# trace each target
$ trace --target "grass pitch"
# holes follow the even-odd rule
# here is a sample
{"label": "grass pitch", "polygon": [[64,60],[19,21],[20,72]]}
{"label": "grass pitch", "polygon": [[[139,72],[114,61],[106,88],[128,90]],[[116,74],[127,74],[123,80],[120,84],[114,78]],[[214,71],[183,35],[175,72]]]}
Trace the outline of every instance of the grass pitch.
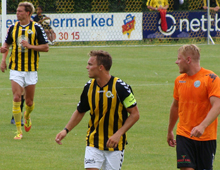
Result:
{"label": "grass pitch", "polygon": [[[170,106],[172,102],[173,86],[175,78],[179,75],[178,71],[178,67],[175,63],[177,56],[177,51],[180,45],[176,46],[143,46],[111,47],[89,47],[67,48],[51,48],[48,53],[41,53],[39,72],[39,80],[36,87],[35,98],[35,108],[31,115],[33,125],[31,130],[27,134],[24,130],[23,139],[19,141],[13,139],[15,130],[15,125],[11,125],[10,121],[12,113],[12,96],[11,87],[9,79],[9,70],[4,73],[0,73],[1,78],[0,83],[1,118],[0,131],[1,136],[0,141],[0,170],[10,170],[14,169],[21,170],[25,169],[38,170],[67,170],[71,169],[78,170],[84,170],[84,161],[85,139],[89,117],[88,112],[77,127],[71,131],[63,141],[63,145],[57,145],[54,139],[57,133],[64,128],[76,107],[85,83],[89,80],[86,68],[88,57],[87,53],[93,49],[100,49],[108,51],[113,56],[113,65],[110,73],[120,78],[132,86],[140,113],[140,119],[128,132],[128,144],[125,150],[125,159],[122,168],[124,170],[176,170],[176,157],[175,148],[168,147],[166,140],[169,112]],[[219,51],[219,45],[200,45],[201,51],[201,65],[205,68],[213,70],[216,74],[220,75],[219,62],[220,62]],[[216,158],[214,162],[214,169],[220,169],[220,151],[217,146],[217,151]],[[219,131],[218,138],[220,138]]]}

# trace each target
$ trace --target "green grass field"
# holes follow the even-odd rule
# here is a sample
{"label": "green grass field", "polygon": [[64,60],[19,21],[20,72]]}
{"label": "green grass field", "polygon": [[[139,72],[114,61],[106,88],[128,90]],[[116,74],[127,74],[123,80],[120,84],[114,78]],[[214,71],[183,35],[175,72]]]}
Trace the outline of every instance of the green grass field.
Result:
{"label": "green grass field", "polygon": [[[173,99],[173,84],[175,79],[179,74],[178,67],[175,63],[177,56],[177,51],[180,45],[175,46],[149,46],[105,47],[87,47],[65,48],[51,48],[48,53],[41,53],[40,61],[39,76],[39,80],[36,87],[35,100],[35,108],[31,115],[33,124],[31,129],[27,134],[24,130],[23,139],[19,141],[13,139],[15,130],[15,125],[11,125],[10,121],[12,113],[12,96],[11,87],[9,79],[9,70],[4,73],[0,73],[0,99],[1,103],[0,144],[0,169],[3,170],[71,170],[83,170],[84,164],[85,139],[89,117],[89,112],[76,128],[71,131],[63,141],[63,145],[57,145],[54,139],[57,133],[64,128],[76,107],[85,83],[89,80],[86,68],[88,57],[88,52],[93,49],[100,49],[108,51],[113,56],[113,65],[111,70],[111,74],[120,78],[132,86],[138,105],[141,117],[139,121],[128,131],[128,144],[125,150],[125,159],[122,168],[124,170],[176,170],[176,157],[175,148],[168,147],[166,140],[169,112],[170,106]],[[219,51],[220,45],[200,45],[201,51],[201,66],[212,70],[220,76],[219,64],[220,60]],[[217,147],[217,152],[214,164],[214,169],[220,169],[220,151]],[[218,131],[218,139],[220,135]]]}

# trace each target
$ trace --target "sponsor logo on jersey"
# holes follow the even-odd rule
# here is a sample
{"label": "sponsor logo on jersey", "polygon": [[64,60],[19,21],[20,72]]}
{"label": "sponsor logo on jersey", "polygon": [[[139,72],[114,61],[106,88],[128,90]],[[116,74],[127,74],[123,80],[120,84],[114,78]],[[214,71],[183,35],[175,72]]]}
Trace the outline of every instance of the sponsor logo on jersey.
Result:
{"label": "sponsor logo on jersey", "polygon": [[111,91],[107,91],[106,93],[106,97],[109,98],[114,98],[114,96]]}
{"label": "sponsor logo on jersey", "polygon": [[194,82],[194,85],[197,89],[201,84],[202,83],[198,80]]}

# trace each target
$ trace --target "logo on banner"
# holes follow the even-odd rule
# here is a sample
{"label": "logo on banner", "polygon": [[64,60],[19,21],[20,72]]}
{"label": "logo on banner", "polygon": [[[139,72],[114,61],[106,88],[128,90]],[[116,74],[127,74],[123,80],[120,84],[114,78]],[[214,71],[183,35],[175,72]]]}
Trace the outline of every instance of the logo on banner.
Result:
{"label": "logo on banner", "polygon": [[161,33],[167,36],[169,36],[173,34],[176,30],[176,20],[172,15],[168,14],[166,14],[166,18],[167,18],[171,19],[172,23],[169,28],[168,27],[166,32],[162,31],[161,26],[161,19],[159,19],[158,24],[159,25],[158,28]]}
{"label": "logo on banner", "polygon": [[135,31],[135,22],[136,24],[135,20],[135,16],[133,16],[130,14],[128,14],[125,19],[126,20],[122,20],[124,21],[124,25],[122,25],[122,30],[123,34],[127,34],[128,38],[130,38],[131,33],[134,29]]}

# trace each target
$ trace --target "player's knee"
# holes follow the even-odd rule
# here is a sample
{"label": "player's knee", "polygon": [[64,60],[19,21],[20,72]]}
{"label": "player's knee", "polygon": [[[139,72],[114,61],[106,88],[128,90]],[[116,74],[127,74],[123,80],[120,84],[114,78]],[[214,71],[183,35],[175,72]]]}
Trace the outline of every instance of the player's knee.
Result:
{"label": "player's knee", "polygon": [[30,107],[33,105],[33,100],[27,99],[26,100],[26,105]]}
{"label": "player's knee", "polygon": [[20,102],[21,100],[21,95],[17,94],[14,94],[13,99],[14,102]]}

